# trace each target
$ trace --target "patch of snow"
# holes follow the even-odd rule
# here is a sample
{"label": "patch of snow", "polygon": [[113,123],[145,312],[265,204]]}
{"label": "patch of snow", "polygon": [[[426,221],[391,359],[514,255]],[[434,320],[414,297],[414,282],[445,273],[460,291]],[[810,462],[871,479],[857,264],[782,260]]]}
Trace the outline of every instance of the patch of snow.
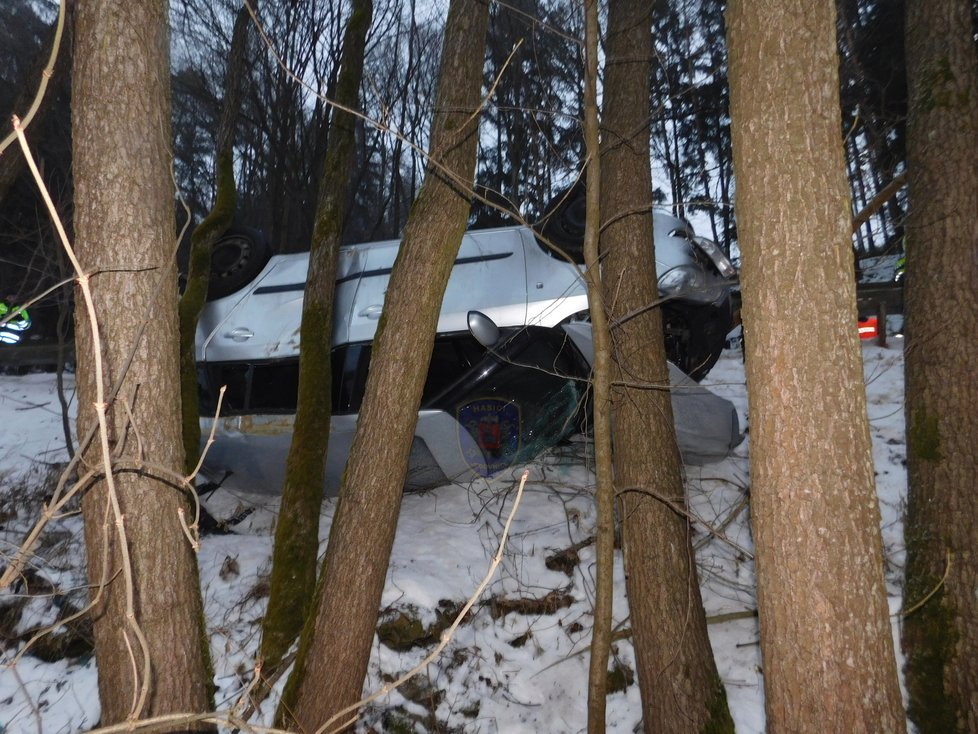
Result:
{"label": "patch of snow", "polygon": [[[587,674],[594,581],[594,548],[587,545],[579,551],[580,563],[568,573],[546,569],[545,558],[594,533],[593,480],[588,443],[580,440],[551,450],[526,467],[531,473],[500,567],[483,597],[439,658],[421,674],[428,697],[411,696],[409,687],[392,693],[367,707],[359,727],[379,726],[393,705],[421,720],[432,714],[445,725],[471,732],[583,731],[586,727]],[[690,510],[713,528],[722,528],[722,538],[694,528],[703,598],[710,624],[710,638],[738,733],[759,734],[765,730],[763,690],[750,530],[746,491],[749,481],[747,440],[722,462],[686,469]],[[433,624],[440,601],[463,602],[482,580],[495,553],[522,466],[493,479],[405,496],[382,602],[384,610],[415,610],[423,624]],[[254,510],[231,534],[204,536],[198,559],[213,660],[218,710],[227,710],[247,688],[257,654],[278,501],[273,495],[253,496],[221,488],[205,501],[216,517],[228,517],[248,507]],[[902,529],[906,485],[901,344],[897,340],[889,349],[863,344],[868,400],[886,557],[886,577],[892,613],[900,609],[904,556]],[[95,726],[99,718],[96,669],[92,658],[46,663],[27,655],[0,669],[0,731],[5,733],[80,732]],[[11,518],[0,530],[4,554],[18,545],[32,518],[9,507],[10,492],[21,486],[35,458],[50,462],[65,460],[60,414],[52,375],[5,376],[0,395],[0,424],[17,427],[0,438],[0,505]],[[63,536],[52,558],[37,558],[36,571],[60,587],[78,589],[85,570],[79,518],[73,517],[56,529]],[[703,384],[736,404],[742,426],[747,426],[747,401],[740,351],[727,351]],[[364,691],[373,692],[423,659],[430,647],[395,653],[376,638]],[[556,589],[574,600],[553,613],[492,615],[489,598],[541,598]],[[636,683],[608,699],[608,732],[630,734],[640,724],[641,708]],[[629,626],[620,554],[615,563],[615,624]],[[25,623],[50,623],[52,606],[33,600]],[[636,668],[631,641],[615,642],[615,659],[622,667]],[[323,550],[335,509],[335,500],[325,501],[320,520]],[[253,719],[256,724],[271,722],[276,693]],[[16,601],[10,590],[0,594],[0,606]],[[3,662],[11,661],[19,649],[3,649]]]}

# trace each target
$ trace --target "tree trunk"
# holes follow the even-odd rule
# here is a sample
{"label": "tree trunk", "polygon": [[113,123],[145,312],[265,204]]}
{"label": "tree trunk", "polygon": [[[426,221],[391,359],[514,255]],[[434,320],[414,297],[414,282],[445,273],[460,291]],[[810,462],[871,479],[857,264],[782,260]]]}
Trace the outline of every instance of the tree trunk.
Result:
{"label": "tree trunk", "polygon": [[907,555],[905,605],[910,610],[903,627],[910,717],[921,732],[978,732],[978,559],[974,545],[978,514],[974,491],[978,469],[978,384],[974,377],[978,354],[978,153],[978,72],[970,20],[971,3],[964,0],[908,0],[906,30],[909,95],[907,135],[910,209],[907,222],[906,329],[906,401],[909,496],[906,529]]}
{"label": "tree trunk", "polygon": [[588,683],[588,734],[602,734],[606,727],[608,669],[613,619],[614,573],[614,485],[611,434],[611,338],[606,307],[603,296],[599,254],[601,174],[597,96],[599,32],[598,0],[585,0],[584,66],[584,141],[588,155],[586,189],[586,221],[583,248],[587,269],[585,273],[589,310],[591,315],[594,356],[592,376],[595,460],[596,550],[594,603]]}
{"label": "tree trunk", "polygon": [[[172,478],[158,479],[167,472],[182,476],[179,391],[173,186],[170,173],[169,45],[167,3],[160,0],[122,3],[90,0],[77,6],[73,101],[75,221],[78,257],[90,277],[101,341],[94,343],[85,307],[76,308],[78,414],[78,434],[83,437],[96,420],[96,349],[101,353],[106,383],[119,390],[107,406],[108,440],[115,461],[114,490],[102,479],[89,489],[82,502],[90,583],[103,587],[93,614],[102,725],[171,712],[204,712],[211,710],[208,650],[195,557],[177,516],[189,503]],[[98,441],[84,449],[88,466],[101,465]],[[148,699],[134,705],[141,685],[148,685]],[[117,499],[121,517],[113,518],[112,505]],[[143,646],[137,640],[138,629],[146,639]]]}
{"label": "tree trunk", "polygon": [[653,302],[658,298],[654,263],[648,116],[652,51],[651,8],[645,0],[613,0],[609,5],[602,142],[603,281],[606,301],[613,324],[615,386],[612,391],[615,487],[619,497],[628,596],[646,733],[734,731],[709,641],[687,521],[658,498],[683,504],[684,489],[669,390],[634,388],[638,382],[663,388],[669,385],[660,309],[649,309],[621,324],[616,320]]}
{"label": "tree trunk", "polygon": [[386,295],[385,307],[374,343],[369,376],[320,578],[316,616],[304,629],[295,671],[288,682],[278,714],[279,720],[305,731],[314,731],[335,714],[360,699],[395,530],[420,401],[430,359],[441,302],[466,225],[475,165],[484,44],[488,22],[488,4],[480,0],[452,0],[447,19],[431,147],[433,160],[408,221]]}
{"label": "tree trunk", "polygon": [[827,0],[732,0],[728,9],[732,133],[737,186],[736,210],[742,255],[743,320],[748,351],[746,366],[751,423],[752,513],[768,726],[771,733],[804,731],[903,732],[905,724],[896,672],[883,571],[883,556],[856,317],[850,202],[842,144],[834,2]]}
{"label": "tree trunk", "polygon": [[251,18],[247,8],[242,6],[236,17],[225,76],[225,94],[217,137],[215,174],[216,190],[213,206],[206,218],[194,230],[192,235],[186,287],[179,303],[181,393],[182,429],[186,471],[189,475],[196,466],[199,457],[201,440],[195,340],[198,321],[206,301],[213,246],[232,223],[235,214],[237,202],[233,155],[235,125],[240,111],[241,79],[246,69],[246,51]]}
{"label": "tree trunk", "polygon": [[[323,173],[303,303],[297,410],[275,538],[269,602],[263,625],[261,651],[267,674],[274,671],[300,632],[314,597],[319,543],[319,524],[331,415],[331,356],[333,316],[333,299],[341,238],[348,208],[355,144],[355,116],[335,106]],[[372,0],[354,0],[344,39],[336,102],[353,110],[358,104],[366,38],[373,12]]]}

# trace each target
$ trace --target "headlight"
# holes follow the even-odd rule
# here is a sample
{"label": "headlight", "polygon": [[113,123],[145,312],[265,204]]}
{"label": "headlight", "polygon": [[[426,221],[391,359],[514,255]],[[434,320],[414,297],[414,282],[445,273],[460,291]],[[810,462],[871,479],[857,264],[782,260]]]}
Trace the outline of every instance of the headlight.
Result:
{"label": "headlight", "polygon": [[680,297],[686,300],[708,303],[712,302],[722,295],[723,286],[712,282],[708,282],[706,275],[700,268],[694,265],[682,265],[668,271],[659,278],[658,285],[661,295],[672,297]]}
{"label": "headlight", "polygon": [[688,291],[696,290],[706,285],[701,269],[691,265],[685,265],[673,268],[660,277],[658,283],[659,289],[664,295],[673,296],[686,295]]}
{"label": "headlight", "polygon": [[706,254],[715,266],[722,277],[729,279],[736,277],[736,270],[730,261],[713,241],[706,238],[697,236],[693,238],[693,243],[705,254]]}

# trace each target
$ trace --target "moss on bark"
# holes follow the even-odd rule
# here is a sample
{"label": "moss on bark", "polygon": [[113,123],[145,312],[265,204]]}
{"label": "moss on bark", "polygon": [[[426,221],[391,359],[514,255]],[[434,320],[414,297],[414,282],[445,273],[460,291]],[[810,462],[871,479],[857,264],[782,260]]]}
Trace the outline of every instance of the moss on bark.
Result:
{"label": "moss on bark", "polygon": [[179,303],[180,345],[180,374],[183,442],[184,446],[186,472],[190,473],[197,463],[200,447],[199,406],[195,351],[195,338],[198,319],[206,301],[212,250],[217,240],[231,225],[236,208],[236,190],[231,152],[227,151],[219,156],[217,163],[217,189],[214,206],[209,214],[194,230],[191,236],[191,248],[188,269],[186,287]]}
{"label": "moss on bark", "polygon": [[[225,75],[224,97],[219,124],[216,133],[215,200],[210,212],[192,233],[186,288],[179,304],[182,434],[187,472],[193,471],[199,456],[200,440],[198,391],[196,374],[195,341],[197,322],[206,301],[213,247],[219,237],[231,226],[236,210],[237,199],[233,163],[233,149],[235,122],[239,116],[242,80],[246,69],[246,50],[251,19],[247,8],[242,6],[238,11],[234,26]],[[256,8],[258,0],[253,0],[252,6]]]}
{"label": "moss on bark", "polygon": [[714,680],[712,695],[708,699],[708,718],[701,729],[701,734],[735,734],[735,726],[729,708],[725,688],[718,674]]}
{"label": "moss on bark", "polygon": [[959,636],[954,622],[958,614],[953,602],[945,592],[943,570],[936,561],[943,555],[941,539],[932,537],[924,527],[914,524],[907,527],[907,565],[904,591],[905,605],[910,612],[904,621],[903,637],[906,657],[905,676],[909,699],[908,716],[916,725],[920,734],[948,734],[963,730],[957,721],[957,713],[961,703],[946,684],[946,677],[953,660],[954,652]]}
{"label": "moss on bark", "polygon": [[909,429],[909,447],[916,457],[927,461],[938,462],[942,460],[940,424],[938,416],[922,411],[916,411],[911,417]]}
{"label": "moss on bark", "polygon": [[[276,528],[268,607],[263,624],[261,654],[269,672],[279,665],[303,627],[315,595],[319,534],[319,519],[331,417],[331,355],[334,288],[341,238],[348,206],[355,145],[355,117],[341,108],[356,108],[362,75],[366,37],[372,18],[372,0],[356,0],[345,33],[336,97],[339,106],[334,108],[330,119],[329,144],[321,180],[300,329],[300,356],[297,413],[288,459],[279,520]],[[293,688],[301,678],[302,666],[298,663],[288,685]]]}

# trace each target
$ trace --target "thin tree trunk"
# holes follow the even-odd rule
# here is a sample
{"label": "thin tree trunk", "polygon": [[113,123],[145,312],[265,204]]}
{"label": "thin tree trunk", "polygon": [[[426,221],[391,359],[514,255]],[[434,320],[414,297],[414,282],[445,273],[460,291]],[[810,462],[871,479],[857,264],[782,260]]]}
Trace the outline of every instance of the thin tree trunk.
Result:
{"label": "thin tree trunk", "polygon": [[[905,722],[898,685],[883,570],[883,555],[856,317],[855,288],[851,239],[851,206],[842,144],[834,2],[825,0],[730,0],[728,16],[734,164],[737,175],[737,216],[742,254],[743,320],[748,351],[746,365],[751,424],[751,496],[768,730],[774,734],[811,731],[904,732]],[[798,293],[818,295],[799,300]]]}
{"label": "thin tree trunk", "polygon": [[[93,613],[102,725],[171,712],[201,713],[211,710],[209,657],[195,557],[177,516],[189,503],[173,481],[159,481],[160,467],[181,476],[184,456],[181,448],[176,270],[172,258],[175,239],[170,161],[169,47],[167,3],[161,0],[122,3],[92,0],[79,4],[77,12],[73,99],[74,220],[79,258],[90,279],[102,342],[94,343],[80,291],[76,291],[77,380],[79,397],[78,435],[84,436],[96,420],[95,350],[101,350],[107,383],[119,387],[118,397],[107,406],[109,442],[117,467],[114,493],[102,479],[88,491],[82,502],[90,582],[105,588]],[[89,467],[101,464],[98,445],[83,447]],[[142,684],[149,685],[147,701],[132,710]],[[121,517],[114,520],[111,506],[117,498]],[[146,639],[143,647],[137,640],[137,625]],[[132,576],[125,572],[127,558]]]}
{"label": "thin tree trunk", "polygon": [[[879,231],[879,236],[881,240],[881,244],[872,243],[872,249],[875,253],[884,254],[886,246],[890,239],[893,228],[889,220],[889,215],[886,207],[882,206],[877,211],[880,226]],[[877,165],[872,165],[871,171],[874,187],[877,192],[869,203],[870,205],[884,191],[881,173]]]}
{"label": "thin tree trunk", "polygon": [[235,125],[240,111],[241,79],[246,69],[246,55],[248,35],[251,20],[247,7],[242,7],[237,13],[225,76],[225,95],[217,137],[216,162],[215,168],[216,190],[214,203],[208,215],[194,230],[192,235],[186,287],[179,303],[182,431],[185,458],[185,467],[188,474],[192,472],[198,461],[200,445],[199,401],[195,343],[197,324],[206,300],[213,246],[231,224],[236,210],[237,199],[234,172],[233,150]]}
{"label": "thin tree trunk", "polygon": [[[350,199],[350,173],[355,152],[355,115],[336,107],[330,124],[331,134],[323,174],[303,303],[297,409],[274,545],[269,601],[262,629],[261,655],[268,668],[265,673],[273,673],[302,629],[314,598],[319,544],[319,524],[331,415],[331,354],[335,283],[341,239]],[[373,12],[372,0],[354,0],[344,39],[342,66],[338,84],[337,103],[354,110],[358,105],[366,39]]]}
{"label": "thin tree trunk", "polygon": [[336,713],[360,699],[394,535],[421,396],[432,351],[441,302],[466,225],[475,166],[484,45],[488,20],[488,4],[480,0],[452,0],[447,20],[431,146],[433,161],[409,219],[386,295],[384,312],[375,338],[369,376],[319,583],[316,614],[303,631],[295,671],[288,682],[278,714],[278,720],[304,731],[315,731]]}
{"label": "thin tree trunk", "polygon": [[978,561],[974,542],[978,518],[975,490],[978,473],[978,381],[974,378],[978,357],[978,163],[978,71],[970,21],[971,3],[966,0],[907,0],[907,42],[909,109],[907,134],[910,207],[907,226],[906,307],[906,400],[909,495],[906,529],[907,554],[905,604],[909,611],[903,629],[910,716],[921,732],[978,732]]}
{"label": "thin tree trunk", "polygon": [[[669,392],[661,310],[651,309],[615,326],[613,333],[615,386],[612,392],[615,488],[618,492],[628,593],[645,732],[733,732],[724,689],[713,661],[687,522],[658,497],[683,504],[684,489]],[[651,8],[645,0],[613,0],[609,5],[602,129],[602,213],[606,224],[601,235],[604,291],[612,322],[657,300],[652,219],[648,116],[652,51]],[[626,387],[641,382],[661,389]]]}
{"label": "thin tree trunk", "polygon": [[608,668],[613,618],[614,569],[614,493],[611,436],[611,343],[607,312],[603,296],[599,255],[601,175],[597,97],[599,26],[597,0],[585,0],[584,141],[588,155],[586,189],[586,224],[583,247],[587,269],[585,273],[594,347],[594,358],[592,376],[596,484],[595,497],[597,520],[595,547],[596,551],[595,594],[588,685],[588,734],[599,734],[605,731],[606,723]]}

